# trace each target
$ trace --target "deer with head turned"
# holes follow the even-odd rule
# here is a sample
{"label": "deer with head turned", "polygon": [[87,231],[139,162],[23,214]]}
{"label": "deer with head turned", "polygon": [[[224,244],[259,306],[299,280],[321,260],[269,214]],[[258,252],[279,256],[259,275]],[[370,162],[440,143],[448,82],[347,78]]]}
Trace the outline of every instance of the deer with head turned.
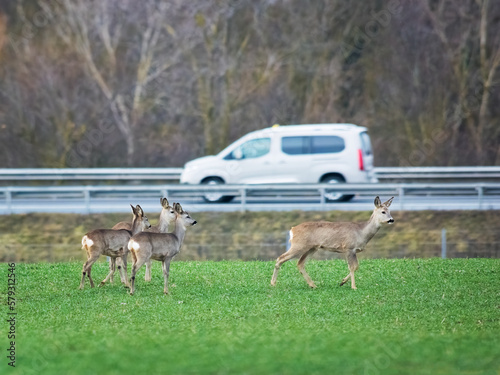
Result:
{"label": "deer with head turned", "polygon": [[91,275],[91,268],[100,255],[105,255],[111,257],[111,265],[109,273],[99,286],[103,286],[113,275],[115,271],[116,258],[120,257],[122,259],[124,276],[125,281],[127,281],[127,258],[128,250],[127,245],[129,240],[133,235],[138,233],[145,229],[150,227],[148,219],[144,214],[142,209],[138,204],[135,208],[131,205],[133,216],[131,231],[124,229],[112,230],[114,229],[97,229],[87,233],[82,239],[82,249],[85,249],[87,253],[87,260],[83,267],[80,289],[84,288],[85,275],[87,275],[89,279],[91,287],[95,287]]}
{"label": "deer with head turned", "polygon": [[341,282],[340,286],[344,285],[350,278],[352,289],[357,289],[355,283],[354,273],[358,268],[357,253],[363,251],[366,245],[377,232],[384,223],[391,224],[395,222],[390,213],[389,208],[394,196],[382,204],[378,196],[374,200],[375,208],[370,219],[366,222],[339,222],[339,223],[323,221],[315,222],[306,222],[291,228],[290,233],[290,238],[291,246],[289,250],[277,258],[273,275],[271,281],[271,285],[275,287],[279,270],[283,263],[295,257],[300,257],[297,266],[300,272],[303,276],[310,287],[315,288],[316,286],[305,270],[305,262],[307,257],[319,250],[323,250],[341,253],[345,253],[347,258],[349,273]]}
{"label": "deer with head turned", "polygon": [[187,227],[194,226],[197,222],[191,218],[188,212],[184,211],[179,203],[175,203],[174,206],[177,216],[175,223],[175,230],[171,233],[159,233],[145,232],[139,233],[133,236],[128,243],[128,247],[133,259],[133,263],[131,273],[131,281],[130,294],[133,295],[135,291],[135,276],[142,265],[150,259],[162,262],[162,266],[164,277],[164,294],[168,294],[168,280],[170,263],[173,257],[179,253],[184,239]]}
{"label": "deer with head turned", "polygon": [[[166,198],[160,198],[160,202],[162,207],[158,223],[150,227],[147,231],[158,233],[168,233],[170,225],[174,222],[177,216],[173,206],[171,206]],[[132,223],[123,221],[116,224],[111,229],[125,229],[131,231]],[[152,261],[148,260],[146,263],[145,281],[151,281],[151,271]],[[121,282],[125,284],[127,283],[127,280],[123,277],[123,273],[121,271],[122,263],[121,258],[117,258],[117,262],[116,263],[117,267],[120,272]],[[110,270],[112,266],[110,262]],[[113,280],[111,277],[111,283]]]}

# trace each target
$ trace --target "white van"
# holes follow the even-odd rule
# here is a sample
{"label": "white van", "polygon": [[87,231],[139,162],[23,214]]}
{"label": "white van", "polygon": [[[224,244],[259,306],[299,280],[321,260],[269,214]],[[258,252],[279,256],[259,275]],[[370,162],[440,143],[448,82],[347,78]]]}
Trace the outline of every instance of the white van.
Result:
{"label": "white van", "polygon": [[[370,139],[367,132],[367,128],[351,124],[312,124],[308,125],[278,125],[249,133],[233,143],[216,155],[199,158],[186,163],[181,178],[181,183],[196,184],[256,184],[279,183],[360,183],[377,182],[373,172],[373,156]],[[217,194],[206,194],[205,199],[212,202],[230,201],[233,197]],[[353,197],[332,193],[326,197],[332,201],[345,201]]]}

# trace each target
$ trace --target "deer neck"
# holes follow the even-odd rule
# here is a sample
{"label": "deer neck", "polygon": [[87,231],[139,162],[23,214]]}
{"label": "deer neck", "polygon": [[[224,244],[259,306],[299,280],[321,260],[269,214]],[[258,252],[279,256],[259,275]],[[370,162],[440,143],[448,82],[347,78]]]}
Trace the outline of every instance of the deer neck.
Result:
{"label": "deer neck", "polygon": [[131,228],[131,231],[132,235],[139,234],[137,233],[141,232],[141,219],[137,218],[139,217],[134,217]]}
{"label": "deer neck", "polygon": [[369,221],[368,220],[362,230],[362,235],[366,242],[365,243],[369,242],[378,231],[380,229],[381,225],[378,221],[375,220],[374,215],[373,213]]}
{"label": "deer neck", "polygon": [[158,223],[157,227],[159,232],[162,233],[167,233],[168,231],[169,226],[170,222],[164,218],[164,215],[160,214],[159,222]]}
{"label": "deer neck", "polygon": [[176,237],[178,239],[179,245],[179,250],[183,242],[185,236],[186,228],[183,223],[179,220],[176,220],[175,224],[175,228],[173,232],[173,233]]}

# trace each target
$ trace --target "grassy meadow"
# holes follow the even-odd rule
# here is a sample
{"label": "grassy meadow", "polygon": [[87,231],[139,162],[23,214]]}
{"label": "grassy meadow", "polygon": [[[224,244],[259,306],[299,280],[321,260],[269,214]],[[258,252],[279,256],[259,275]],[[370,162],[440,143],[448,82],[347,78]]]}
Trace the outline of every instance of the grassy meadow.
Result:
{"label": "grassy meadow", "polygon": [[[169,296],[162,295],[163,282],[159,262],[154,263],[152,283],[143,281],[144,266],[139,275],[136,294],[130,297],[117,276],[114,283],[101,288],[78,290],[82,264],[78,262],[16,264],[17,291],[16,368],[10,368],[4,355],[0,366],[3,374],[334,374],[497,374],[500,370],[500,261],[496,259],[459,259],[445,260],[433,259],[362,260],[356,274],[357,290],[337,284],[348,273],[346,264],[343,260],[309,261],[306,268],[318,287],[313,290],[308,287],[292,261],[284,264],[274,288],[269,285],[274,262],[242,261],[177,261],[171,264]],[[1,264],[2,322],[0,331],[5,332],[7,264]],[[93,268],[93,279],[98,282],[106,276],[107,264],[99,261]],[[7,347],[6,334],[2,334],[2,353]]]}

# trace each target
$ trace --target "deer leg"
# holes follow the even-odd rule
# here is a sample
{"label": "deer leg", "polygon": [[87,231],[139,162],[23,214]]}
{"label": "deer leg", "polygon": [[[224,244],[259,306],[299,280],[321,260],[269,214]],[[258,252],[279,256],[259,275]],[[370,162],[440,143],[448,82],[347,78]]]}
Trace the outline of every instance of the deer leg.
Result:
{"label": "deer leg", "polygon": [[300,249],[294,248],[292,243],[292,247],[286,252],[278,257],[275,264],[275,267],[271,282],[271,286],[275,286],[276,284],[278,273],[280,268],[282,264],[296,256],[301,252]]}
{"label": "deer leg", "polygon": [[350,272],[342,281],[339,285],[339,286],[343,286],[349,279],[351,276]]}
{"label": "deer leg", "polygon": [[128,287],[130,287],[130,285],[128,281],[127,272],[127,263],[128,265],[127,259],[127,255],[125,255],[120,258],[117,258],[122,261],[122,272],[120,275],[121,278],[123,278],[125,286]]}
{"label": "deer leg", "polygon": [[104,280],[99,284],[99,288],[100,287],[104,286],[107,281],[113,278],[113,275],[116,269],[116,258],[111,257],[110,260],[110,270],[108,274]]}
{"label": "deer leg", "polygon": [[344,278],[340,285],[341,286],[345,284],[348,280],[350,277],[351,281],[351,285],[352,289],[357,289],[355,283],[354,273],[359,267],[359,265],[355,251],[351,251],[353,252],[348,252],[347,258],[349,270],[350,271],[348,275]]}
{"label": "deer leg", "polygon": [[145,281],[149,282],[150,280],[151,282],[151,274],[152,262],[150,258],[146,263],[146,266]]}
{"label": "deer leg", "polygon": [[117,258],[116,261],[117,267],[119,274],[121,283],[128,285],[128,283],[123,271],[124,271],[123,265],[122,258]]}
{"label": "deer leg", "polygon": [[[110,259],[109,264],[109,270],[111,275],[110,278],[110,283],[113,283],[114,279],[114,270],[112,273],[113,267],[113,263],[112,259]],[[115,257],[115,262],[114,267],[116,271],[116,259]],[[99,286],[101,286],[100,284]]]}
{"label": "deer leg", "polygon": [[81,282],[79,288],[79,289],[83,289],[84,287],[84,283],[86,275],[86,268],[87,262],[86,262],[83,267],[82,272]]}
{"label": "deer leg", "polygon": [[126,284],[127,284],[127,280],[123,273],[123,267],[122,258],[117,258],[117,262],[116,262],[120,277],[121,283]]}
{"label": "deer leg", "polygon": [[146,259],[137,258],[133,252],[132,252],[134,259],[134,264],[132,265],[131,276],[130,291],[130,295],[133,295],[135,291],[135,277],[138,271],[146,261]]}
{"label": "deer leg", "polygon": [[80,289],[84,289],[84,284],[85,276],[89,275],[88,276],[92,289],[95,286],[91,277],[91,267],[93,263],[97,260],[99,256],[93,256],[89,255],[87,260],[83,266],[82,272],[82,276],[80,285]]}
{"label": "deer leg", "polygon": [[165,259],[167,260],[162,261],[162,266],[164,277],[164,294],[168,294],[168,279],[169,275],[170,259]]}
{"label": "deer leg", "polygon": [[92,265],[91,264],[88,268],[88,270],[87,275],[92,289],[93,288],[95,287],[93,280],[91,276],[91,269]]}
{"label": "deer leg", "polygon": [[308,284],[311,288],[316,288],[316,286],[308,274],[305,270],[305,262],[307,257],[317,251],[315,250],[317,249],[312,249],[302,255],[297,264],[299,271],[303,276]]}

